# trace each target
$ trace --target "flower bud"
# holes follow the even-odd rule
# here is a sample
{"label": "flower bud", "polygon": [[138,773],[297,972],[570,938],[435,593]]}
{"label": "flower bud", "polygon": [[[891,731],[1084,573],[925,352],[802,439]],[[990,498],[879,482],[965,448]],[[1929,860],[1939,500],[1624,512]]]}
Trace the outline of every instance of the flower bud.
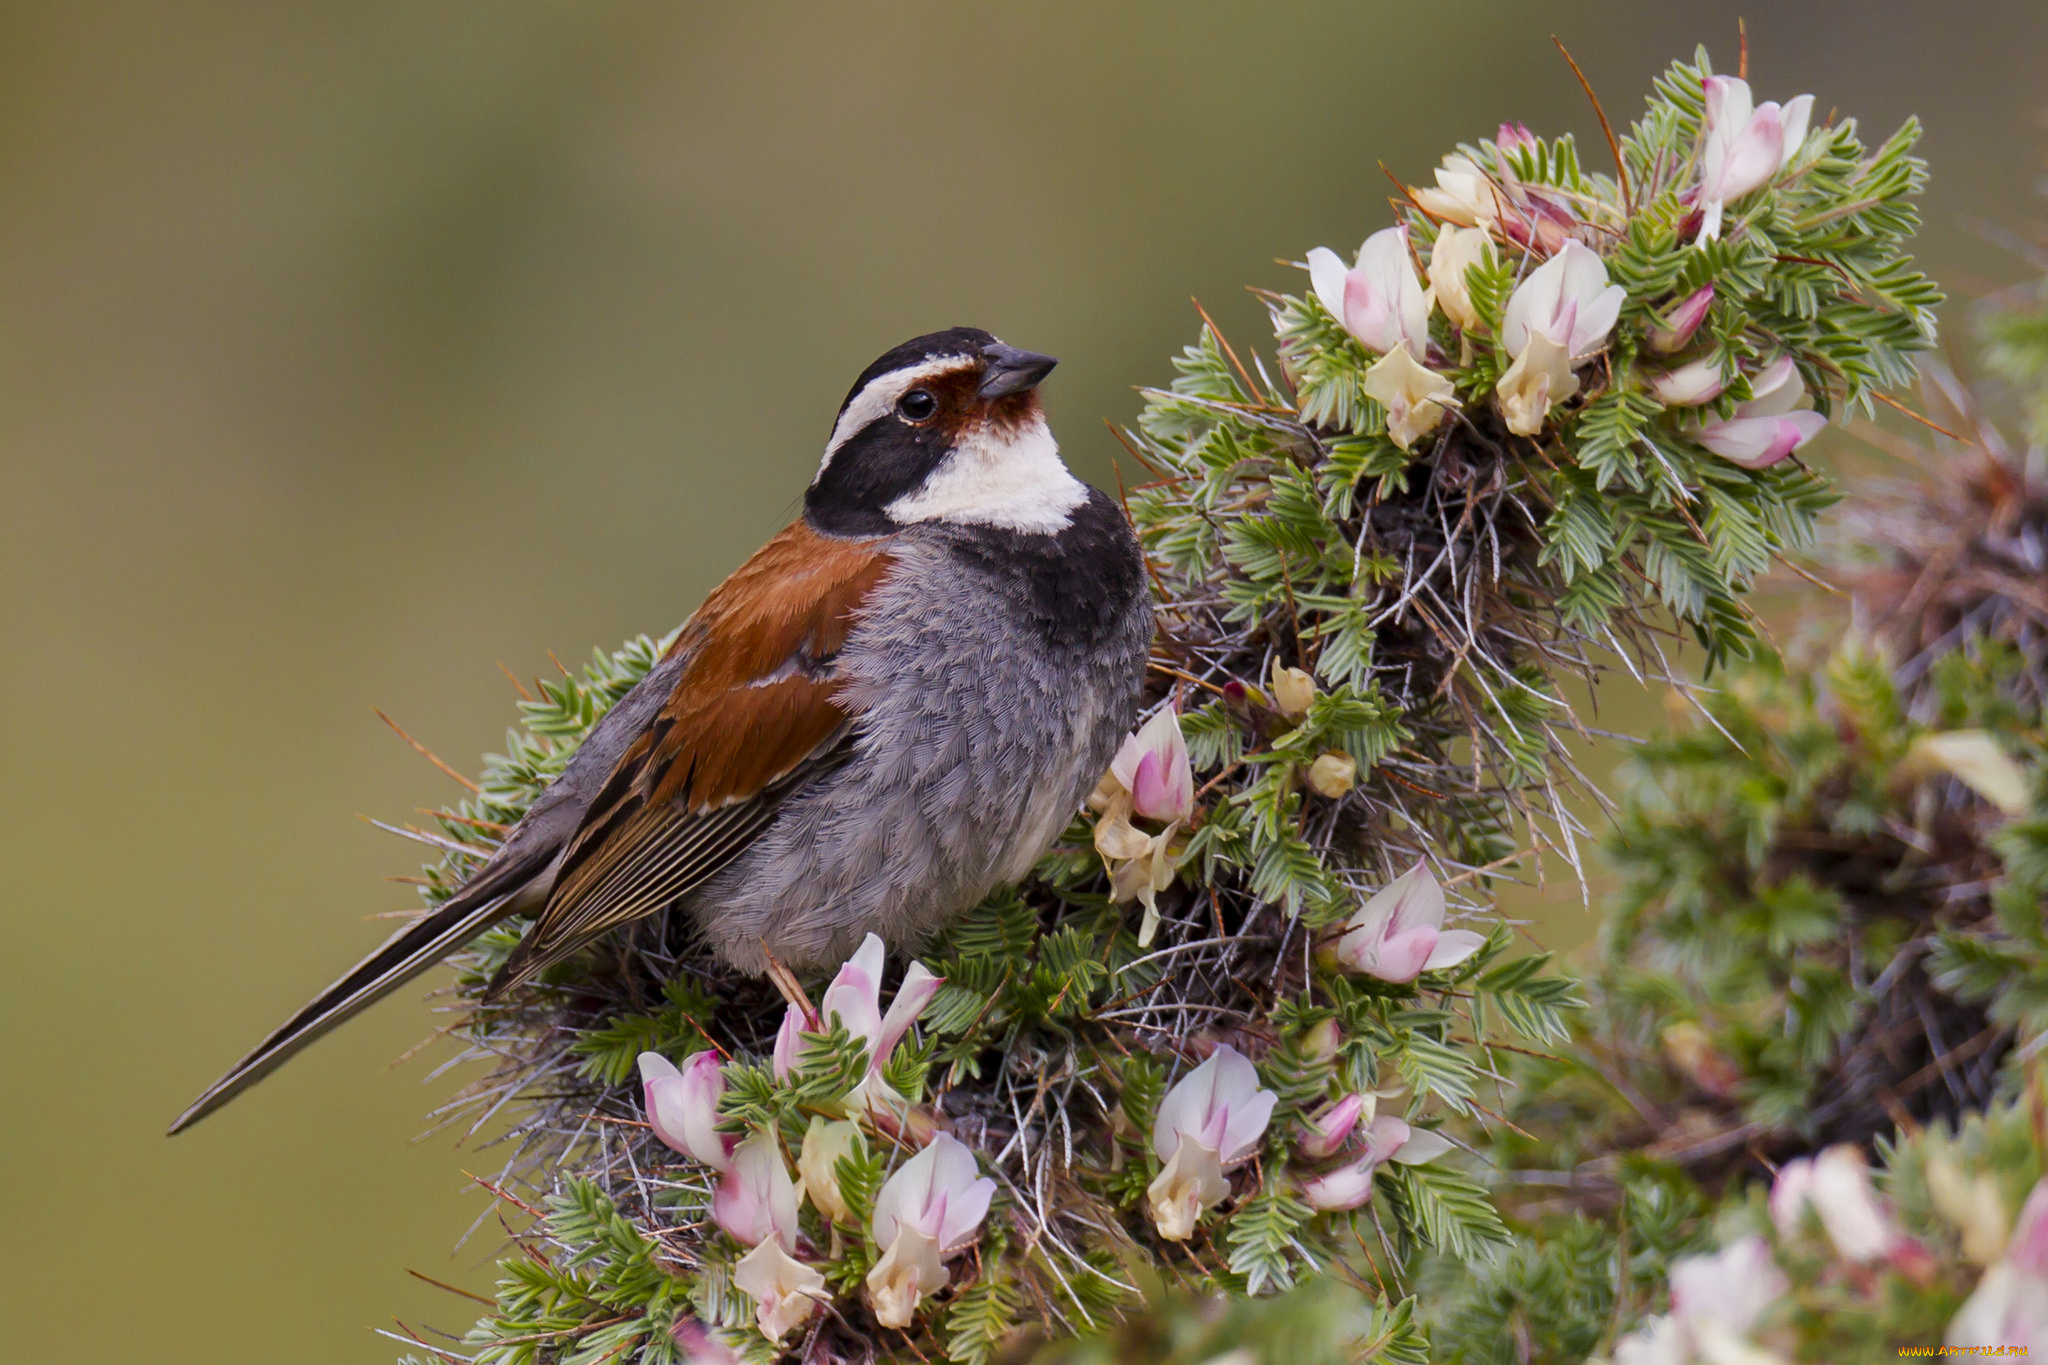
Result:
{"label": "flower bud", "polygon": [[858,1125],[851,1121],[829,1121],[814,1115],[802,1144],[798,1165],[803,1190],[813,1205],[830,1220],[851,1225],[853,1217],[840,1189],[836,1169],[837,1160],[857,1152],[862,1141]]}
{"label": "flower bud", "polygon": [[1670,370],[1654,374],[1649,378],[1650,387],[1660,402],[1670,407],[1686,407],[1697,406],[1710,402],[1724,390],[1726,382],[1718,364],[1710,358],[1701,358]]}
{"label": "flower bud", "polygon": [[1647,339],[1649,349],[1660,354],[1671,354],[1683,349],[1691,340],[1710,312],[1715,296],[1714,285],[1708,284],[1681,301],[1666,318],[1650,328]]}
{"label": "flower bud", "polygon": [[1272,700],[1282,715],[1291,720],[1297,720],[1306,714],[1318,692],[1312,675],[1300,668],[1280,666],[1276,661],[1272,674],[1271,687]]}
{"label": "flower bud", "polygon": [[1308,785],[1319,794],[1332,800],[1340,798],[1352,790],[1356,784],[1357,764],[1348,754],[1332,751],[1319,756],[1310,766],[1307,776]]}

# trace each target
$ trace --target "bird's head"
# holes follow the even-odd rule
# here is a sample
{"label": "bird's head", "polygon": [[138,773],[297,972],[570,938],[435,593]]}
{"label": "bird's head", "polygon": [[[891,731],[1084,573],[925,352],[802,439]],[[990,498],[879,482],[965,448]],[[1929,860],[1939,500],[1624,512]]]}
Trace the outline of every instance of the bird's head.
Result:
{"label": "bird's head", "polygon": [[1088,490],[1065,469],[1035,390],[1057,361],[1009,346],[982,330],[961,327],[922,336],[892,348],[865,369],[843,403],[818,472],[805,497],[806,517],[826,534],[861,536],[885,534],[919,522],[939,521],[1051,534],[1065,527]]}

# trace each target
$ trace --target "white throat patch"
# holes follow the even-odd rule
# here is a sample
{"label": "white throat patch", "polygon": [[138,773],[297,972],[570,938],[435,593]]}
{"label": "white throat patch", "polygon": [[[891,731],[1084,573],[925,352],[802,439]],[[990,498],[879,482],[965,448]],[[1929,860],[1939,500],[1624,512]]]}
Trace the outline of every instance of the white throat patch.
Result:
{"label": "white throat patch", "polygon": [[1023,427],[1001,432],[985,427],[963,438],[917,490],[890,503],[883,512],[899,524],[934,521],[993,526],[1012,530],[1051,534],[1071,525],[1071,513],[1087,499],[1088,489],[1065,467],[1049,427],[1041,415]]}

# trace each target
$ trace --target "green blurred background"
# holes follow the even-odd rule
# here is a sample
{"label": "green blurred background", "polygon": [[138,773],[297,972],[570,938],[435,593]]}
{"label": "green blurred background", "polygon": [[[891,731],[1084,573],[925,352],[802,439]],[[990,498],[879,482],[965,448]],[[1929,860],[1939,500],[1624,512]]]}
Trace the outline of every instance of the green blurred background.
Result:
{"label": "green blurred background", "polygon": [[[390,1315],[460,1327],[474,1307],[407,1278],[404,1267],[484,1289],[493,1241],[449,1249],[481,1207],[447,1138],[407,1145],[447,1084],[386,1064],[431,1027],[416,991],[389,1002],[184,1139],[160,1129],[205,1082],[385,931],[362,916],[408,905],[412,851],[352,819],[441,801],[453,790],[370,715],[378,704],[465,767],[501,737],[512,698],[494,660],[529,675],[639,631],[663,631],[793,511],[844,387],[871,356],[912,333],[967,322],[1065,358],[1047,396],[1077,469],[1114,487],[1103,418],[1124,419],[1193,329],[1192,293],[1243,340],[1259,330],[1242,285],[1297,286],[1275,258],[1356,242],[1388,218],[1378,161],[1419,180],[1448,146],[1511,118],[1580,134],[1589,162],[1604,162],[1584,99],[1548,40],[1563,36],[1618,119],[1631,115],[1656,70],[1703,39],[1732,70],[1738,6],[1604,3],[838,5],[500,4],[8,5],[0,14],[0,695],[9,724],[0,827],[9,969],[0,988],[1,1356],[19,1361],[388,1360]],[[1979,230],[2031,217],[2048,6],[2009,3],[1755,5],[1750,30],[1760,99],[1811,91],[1881,135],[1917,111],[1935,172],[1924,258],[1961,295],[2021,273]],[[1575,895],[1546,920],[1559,943],[1585,933]]]}

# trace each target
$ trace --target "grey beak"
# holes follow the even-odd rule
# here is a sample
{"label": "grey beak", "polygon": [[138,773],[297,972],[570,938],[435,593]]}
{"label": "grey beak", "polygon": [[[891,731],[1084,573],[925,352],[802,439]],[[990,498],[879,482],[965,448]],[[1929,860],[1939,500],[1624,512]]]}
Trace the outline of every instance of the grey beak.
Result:
{"label": "grey beak", "polygon": [[977,394],[981,399],[989,400],[1029,390],[1037,386],[1059,362],[1053,357],[1021,350],[998,342],[984,348],[982,354],[987,365]]}

